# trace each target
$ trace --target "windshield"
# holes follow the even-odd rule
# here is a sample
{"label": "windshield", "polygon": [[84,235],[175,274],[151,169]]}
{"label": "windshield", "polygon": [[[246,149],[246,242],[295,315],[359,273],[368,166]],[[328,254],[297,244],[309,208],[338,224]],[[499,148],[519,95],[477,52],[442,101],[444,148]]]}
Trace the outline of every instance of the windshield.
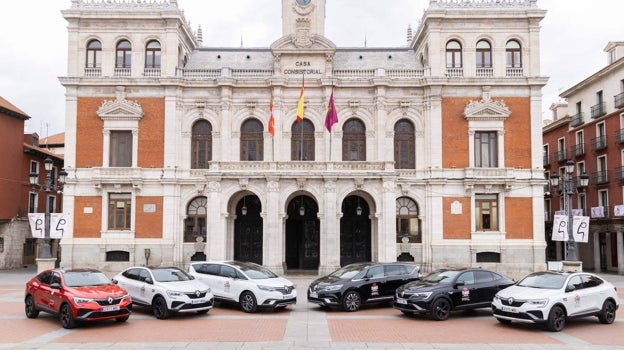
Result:
{"label": "windshield", "polygon": [[256,266],[250,265],[248,266],[244,265],[239,268],[251,279],[260,279],[277,278],[278,276],[270,270],[261,266]]}
{"label": "windshield", "polygon": [[191,280],[194,278],[185,272],[179,269],[171,268],[161,268],[157,269],[153,269],[152,272],[156,281],[161,282],[169,282],[186,281]]}
{"label": "windshield", "polygon": [[335,271],[328,276],[333,277],[334,277],[342,279],[350,279],[357,275],[358,273],[364,269],[364,265],[350,265],[343,267]]}
{"label": "windshield", "polygon": [[456,275],[457,276],[460,272],[461,271],[449,270],[440,270],[432,272],[423,278],[423,281],[433,283],[444,283],[442,284],[450,283]]}
{"label": "windshield", "polygon": [[558,289],[562,288],[568,276],[559,274],[545,273],[529,274],[517,284],[519,286],[536,288],[551,289]]}
{"label": "windshield", "polygon": [[68,287],[96,286],[101,285],[107,285],[112,282],[104,274],[100,272],[86,271],[72,271],[70,272],[65,272],[64,277],[65,285]]}

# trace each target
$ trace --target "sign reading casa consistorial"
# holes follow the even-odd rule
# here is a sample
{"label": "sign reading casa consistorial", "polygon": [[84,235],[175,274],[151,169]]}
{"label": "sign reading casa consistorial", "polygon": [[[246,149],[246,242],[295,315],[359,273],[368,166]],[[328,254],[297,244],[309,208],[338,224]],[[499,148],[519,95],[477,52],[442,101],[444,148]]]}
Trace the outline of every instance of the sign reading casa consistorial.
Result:
{"label": "sign reading casa consistorial", "polygon": [[[548,80],[539,71],[539,29],[545,14],[534,0],[493,1],[431,0],[423,14],[414,14],[415,29],[405,22],[405,46],[339,48],[325,34],[326,0],[282,0],[282,34],[267,48],[212,48],[200,29],[191,29],[177,0],[138,1],[72,0],[71,7],[62,12],[69,29],[68,74],[60,80],[66,88],[67,123],[65,164],[68,175],[64,193],[64,212],[72,215],[62,237],[61,266],[95,267],[115,271],[137,264],[188,266],[191,261],[234,259],[259,263],[281,273],[303,269],[325,274],[352,262],[411,260],[426,270],[450,265],[477,266],[492,263],[502,272],[517,274],[545,268],[543,181],[541,146],[541,88]],[[386,17],[388,25],[402,25]],[[379,6],[396,6],[382,1]]]}

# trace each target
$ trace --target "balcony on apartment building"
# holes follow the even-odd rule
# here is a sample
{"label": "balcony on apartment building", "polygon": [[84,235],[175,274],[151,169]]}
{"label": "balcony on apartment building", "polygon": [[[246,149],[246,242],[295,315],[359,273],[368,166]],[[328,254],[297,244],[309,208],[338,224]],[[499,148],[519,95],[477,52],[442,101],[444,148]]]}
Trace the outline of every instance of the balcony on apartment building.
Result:
{"label": "balcony on apartment building", "polygon": [[614,96],[614,107],[616,108],[620,108],[624,107],[624,92],[622,92]]}
{"label": "balcony on apartment building", "polygon": [[606,106],[604,102],[600,102],[600,103],[590,107],[591,117],[593,119],[598,118],[606,114]]}
{"label": "balcony on apartment building", "polygon": [[600,171],[599,171],[592,173],[590,183],[596,186],[604,185],[609,183],[608,175],[608,171],[604,170]]}
{"label": "balcony on apartment building", "polygon": [[607,148],[607,139],[606,135],[602,135],[592,139],[591,143],[592,151],[598,151],[603,150]]}
{"label": "balcony on apartment building", "polygon": [[582,144],[579,144],[571,146],[570,150],[572,158],[573,157],[580,157],[584,155],[585,155],[585,150],[584,143],[580,143]]}
{"label": "balcony on apartment building", "polygon": [[614,170],[616,182],[617,181],[621,183],[624,182],[624,166],[620,166],[622,167],[618,167]]}
{"label": "balcony on apartment building", "polygon": [[576,127],[582,125],[584,122],[584,113],[582,112],[580,112],[570,117],[570,122],[569,120],[570,127]]}
{"label": "balcony on apartment building", "polygon": [[566,152],[565,150],[556,151],[554,156],[556,161],[560,163],[568,160],[566,156]]}
{"label": "balcony on apartment building", "polygon": [[624,142],[624,127],[623,129],[616,130],[614,134],[616,144],[623,144]]}
{"label": "balcony on apartment building", "polygon": [[543,156],[543,165],[544,167],[548,167],[550,164],[550,158],[548,154],[547,154]]}

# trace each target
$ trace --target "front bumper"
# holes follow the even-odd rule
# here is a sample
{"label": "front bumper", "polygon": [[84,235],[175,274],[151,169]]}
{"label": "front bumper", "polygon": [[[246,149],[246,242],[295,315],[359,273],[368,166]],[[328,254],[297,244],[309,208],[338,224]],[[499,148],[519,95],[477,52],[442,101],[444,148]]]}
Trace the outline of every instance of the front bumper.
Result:
{"label": "front bumper", "polygon": [[294,298],[286,299],[266,299],[263,303],[258,305],[259,308],[269,308],[267,309],[285,307],[292,304],[296,304],[297,299],[296,296]]}
{"label": "front bumper", "polygon": [[207,310],[211,309],[214,305],[214,297],[202,303],[195,304],[183,301],[173,300],[171,306],[171,311],[176,312],[182,313],[187,312],[195,312]]}
{"label": "front bumper", "polygon": [[322,292],[312,292],[308,291],[307,298],[309,302],[322,306],[331,307],[336,307],[340,306],[341,295],[340,293]]}
{"label": "front bumper", "polygon": [[396,297],[393,301],[393,308],[394,308],[406,313],[419,314],[431,314],[431,301],[418,301],[416,302],[404,299],[406,302],[397,302]]}
{"label": "front bumper", "polygon": [[493,316],[500,319],[519,322],[532,323],[544,323],[547,321],[546,316],[547,318],[546,308],[542,309],[533,308],[508,306],[503,305],[499,300],[495,299],[491,304]]}

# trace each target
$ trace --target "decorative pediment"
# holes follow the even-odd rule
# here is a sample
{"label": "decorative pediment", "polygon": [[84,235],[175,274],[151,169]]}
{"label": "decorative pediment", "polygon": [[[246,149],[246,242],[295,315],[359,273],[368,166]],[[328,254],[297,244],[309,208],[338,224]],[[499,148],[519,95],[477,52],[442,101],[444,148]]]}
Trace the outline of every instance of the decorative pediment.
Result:
{"label": "decorative pediment", "polygon": [[291,52],[300,54],[303,53],[333,53],[337,50],[335,44],[323,36],[317,35],[287,35],[277,40],[271,45],[271,49],[274,54],[285,53]]}
{"label": "decorative pediment", "polygon": [[117,87],[116,96],[116,100],[108,100],[104,101],[98,110],[97,115],[103,120],[135,120],[137,121],[141,119],[143,115],[143,111],[141,105],[135,101],[130,101],[125,98],[125,87]]}
{"label": "decorative pediment", "polygon": [[489,89],[484,87],[483,95],[481,101],[469,101],[464,110],[464,115],[467,120],[492,120],[503,121],[510,116],[511,112],[503,100],[495,101],[491,99]]}

